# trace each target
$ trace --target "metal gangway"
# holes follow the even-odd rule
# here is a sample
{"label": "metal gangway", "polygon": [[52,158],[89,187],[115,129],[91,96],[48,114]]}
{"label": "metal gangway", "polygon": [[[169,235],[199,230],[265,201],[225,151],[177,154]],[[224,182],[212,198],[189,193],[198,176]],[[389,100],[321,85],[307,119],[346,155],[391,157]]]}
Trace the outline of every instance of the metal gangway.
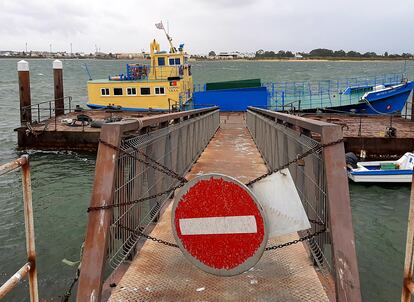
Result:
{"label": "metal gangway", "polygon": [[[91,201],[88,210],[88,221],[76,301],[197,301],[361,301],[360,288],[341,127],[328,123],[251,107],[244,113],[221,113],[217,107],[152,116],[103,125],[101,133]],[[185,258],[174,241],[171,228],[171,203],[177,191],[189,180],[204,173],[217,172],[229,175],[247,184],[261,175],[279,171],[283,168],[288,168],[312,227],[307,230],[270,240],[262,257],[256,265],[248,271],[234,277],[221,277],[208,274],[191,265]]]}

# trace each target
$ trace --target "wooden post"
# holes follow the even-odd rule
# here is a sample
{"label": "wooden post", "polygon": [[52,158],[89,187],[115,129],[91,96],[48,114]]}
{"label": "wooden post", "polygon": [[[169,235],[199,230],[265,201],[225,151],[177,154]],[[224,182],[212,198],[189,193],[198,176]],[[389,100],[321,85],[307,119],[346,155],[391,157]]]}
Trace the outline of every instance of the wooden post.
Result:
{"label": "wooden post", "polygon": [[404,267],[403,280],[402,294],[401,298],[401,302],[411,302],[411,296],[410,285],[412,285],[413,268],[414,240],[414,174],[411,189],[410,204],[409,211],[407,231],[406,247]]}
{"label": "wooden post", "polygon": [[64,100],[63,79],[63,66],[62,61],[58,60],[54,60],[53,63],[54,86],[54,90],[55,110],[55,116],[59,116],[64,114]]}
{"label": "wooden post", "polygon": [[18,76],[19,80],[19,85],[20,107],[20,120],[22,126],[27,122],[30,123],[32,122],[31,113],[31,109],[27,107],[32,105],[31,104],[30,82],[29,67],[29,62],[22,60],[17,63]]}

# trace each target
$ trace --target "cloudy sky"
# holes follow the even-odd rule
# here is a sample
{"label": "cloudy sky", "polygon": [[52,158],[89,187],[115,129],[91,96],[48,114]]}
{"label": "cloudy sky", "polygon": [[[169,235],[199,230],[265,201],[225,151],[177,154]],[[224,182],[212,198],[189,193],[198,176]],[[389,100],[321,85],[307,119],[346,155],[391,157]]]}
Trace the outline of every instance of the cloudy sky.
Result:
{"label": "cloudy sky", "polygon": [[148,50],[150,40],[155,37],[160,40],[162,48],[167,49],[167,42],[162,31],[155,28],[154,24],[162,19],[165,25],[169,21],[170,33],[176,44],[183,42],[189,52],[203,54],[211,50],[252,52],[259,49],[274,50],[308,51],[319,47],[333,49],[356,50],[362,52],[368,51],[397,53],[406,52],[414,53],[414,0],[387,1],[383,0],[204,0],[155,0],[149,1],[125,0],[0,0],[0,50],[24,50],[26,41],[30,50],[48,50],[51,43],[53,51],[62,50],[70,51],[70,42],[74,52],[93,52],[96,44],[102,52],[138,52]]}

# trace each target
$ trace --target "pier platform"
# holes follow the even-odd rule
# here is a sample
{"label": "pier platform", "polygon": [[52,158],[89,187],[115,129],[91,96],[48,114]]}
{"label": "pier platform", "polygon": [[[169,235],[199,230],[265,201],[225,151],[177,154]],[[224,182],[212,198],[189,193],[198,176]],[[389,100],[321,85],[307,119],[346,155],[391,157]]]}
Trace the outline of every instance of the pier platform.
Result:
{"label": "pier platform", "polygon": [[[272,251],[266,251],[255,267],[240,275],[231,277],[219,277],[203,272],[192,265],[178,249],[147,240],[120,281],[113,290],[108,301],[228,301],[329,301],[325,290],[314,267],[307,251],[302,243],[294,244],[288,247]],[[229,114],[220,116],[220,127],[202,154],[186,176],[189,180],[200,174],[215,172],[233,176],[244,183],[266,172],[267,168],[250,135],[245,125],[244,114]],[[171,203],[153,230],[150,235],[167,241],[174,242],[171,227]],[[269,240],[268,245],[273,245],[297,239],[297,234],[280,237],[276,240]]]}
{"label": "pier platform", "polygon": [[[332,113],[324,113],[322,114],[298,114],[304,117],[340,125],[344,136],[346,152],[353,152],[360,155],[361,150],[365,150],[368,159],[400,158],[405,152],[414,151],[414,122],[400,117],[380,116],[363,116]],[[15,129],[18,135],[18,149],[55,150],[68,150],[96,152],[101,128],[94,128],[89,125],[84,126],[80,125],[70,126],[61,122],[66,119],[76,119],[77,115],[82,114],[89,116],[92,120],[101,122],[108,118],[137,119],[141,119],[149,116],[160,115],[166,115],[159,112],[140,112],[93,110],[86,110],[82,112],[71,112],[57,117],[53,116],[43,120],[39,123],[35,123]],[[240,113],[229,113],[221,126],[227,127],[227,122],[232,123]],[[387,137],[387,127],[396,128],[395,137]]]}
{"label": "pier platform", "polygon": [[[333,113],[325,113],[321,114],[305,114],[300,116],[339,125],[342,127],[346,152],[353,152],[359,155],[361,150],[365,150],[367,158],[372,160],[389,158],[390,159],[400,158],[403,154],[414,150],[414,122],[408,119],[402,117],[379,115],[353,115]],[[395,137],[389,137],[386,129],[390,127],[395,128]]]}

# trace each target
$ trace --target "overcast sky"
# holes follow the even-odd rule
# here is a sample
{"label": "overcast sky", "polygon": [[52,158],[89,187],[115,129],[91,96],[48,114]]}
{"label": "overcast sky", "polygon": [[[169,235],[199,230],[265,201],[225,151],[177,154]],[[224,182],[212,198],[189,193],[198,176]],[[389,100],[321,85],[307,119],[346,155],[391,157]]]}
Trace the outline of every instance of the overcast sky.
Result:
{"label": "overcast sky", "polygon": [[51,43],[53,51],[62,50],[70,51],[70,42],[74,52],[93,52],[96,44],[102,52],[133,52],[148,51],[150,40],[155,37],[161,42],[161,48],[167,49],[168,45],[162,31],[155,28],[155,23],[163,20],[165,26],[169,20],[171,35],[176,45],[183,42],[190,53],[204,54],[211,50],[253,52],[259,49],[276,50],[308,51],[319,47],[333,49],[356,50],[362,52],[370,51],[396,53],[407,52],[414,53],[414,0],[387,1],[383,0],[201,0],[110,0],[0,0],[0,50],[24,50],[27,41],[29,50],[48,50]]}

